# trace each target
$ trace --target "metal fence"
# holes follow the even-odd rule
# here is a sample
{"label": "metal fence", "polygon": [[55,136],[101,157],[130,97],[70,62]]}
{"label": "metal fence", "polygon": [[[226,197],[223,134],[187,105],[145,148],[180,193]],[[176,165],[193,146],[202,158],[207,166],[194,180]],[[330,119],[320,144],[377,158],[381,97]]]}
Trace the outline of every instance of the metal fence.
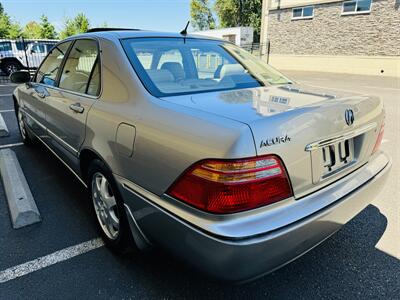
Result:
{"label": "metal fence", "polygon": [[254,43],[241,45],[242,48],[254,55],[260,57],[264,55],[267,57],[267,61],[268,61],[270,50],[270,45],[269,41],[266,43]]}
{"label": "metal fence", "polygon": [[57,42],[57,40],[47,40],[43,39],[39,40],[33,40],[20,38],[15,40],[5,39],[0,39],[0,82],[9,82],[9,74],[18,70],[26,70],[33,72],[37,69],[50,50]]}

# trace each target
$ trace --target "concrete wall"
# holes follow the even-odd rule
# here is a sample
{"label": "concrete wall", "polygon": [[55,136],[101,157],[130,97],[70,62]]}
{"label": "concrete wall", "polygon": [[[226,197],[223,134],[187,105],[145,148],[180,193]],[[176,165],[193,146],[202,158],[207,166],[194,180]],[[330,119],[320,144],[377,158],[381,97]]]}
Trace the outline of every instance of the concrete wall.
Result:
{"label": "concrete wall", "polygon": [[386,76],[391,77],[396,77],[400,78],[400,57],[378,56],[335,56],[313,55],[280,55],[276,54],[270,56],[269,63],[276,68],[282,70],[298,70],[307,71],[328,72],[353,74]]}
{"label": "concrete wall", "polygon": [[[342,2],[333,2],[314,5],[314,19],[292,20],[292,8],[275,10],[270,8],[266,18],[267,35],[271,43],[271,53],[270,62],[279,68],[304,70],[305,68],[317,71],[324,71],[367,74],[379,74],[383,70],[383,75],[392,76],[397,76],[400,62],[400,0],[376,0],[372,2],[371,13],[341,16]],[[314,0],[302,0],[306,5]],[[298,4],[300,0],[295,0],[292,5]],[[271,6],[276,0],[271,0]],[[288,1],[282,1],[282,5]]]}

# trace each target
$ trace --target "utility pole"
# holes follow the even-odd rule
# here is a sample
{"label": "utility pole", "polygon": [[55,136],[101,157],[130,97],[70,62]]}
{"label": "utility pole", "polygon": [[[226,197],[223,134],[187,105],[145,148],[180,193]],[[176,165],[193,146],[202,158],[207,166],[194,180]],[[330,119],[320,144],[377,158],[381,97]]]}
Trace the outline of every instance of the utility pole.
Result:
{"label": "utility pole", "polygon": [[[261,42],[261,55],[264,56],[269,53],[269,46],[268,31],[268,27],[270,0],[263,0],[262,4],[261,21],[260,44]],[[267,56],[267,60],[269,59]]]}

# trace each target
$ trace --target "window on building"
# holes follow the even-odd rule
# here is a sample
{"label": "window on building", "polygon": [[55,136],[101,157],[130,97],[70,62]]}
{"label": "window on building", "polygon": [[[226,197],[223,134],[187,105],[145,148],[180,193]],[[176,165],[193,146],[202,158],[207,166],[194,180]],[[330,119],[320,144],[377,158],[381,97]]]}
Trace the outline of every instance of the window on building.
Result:
{"label": "window on building", "polygon": [[354,0],[350,1],[347,1],[343,2],[342,13],[342,15],[351,14],[365,13],[369,13],[371,10],[372,0]]}
{"label": "window on building", "polygon": [[312,6],[305,6],[307,7],[303,7],[293,8],[292,13],[292,19],[310,19],[314,17],[314,7]]}

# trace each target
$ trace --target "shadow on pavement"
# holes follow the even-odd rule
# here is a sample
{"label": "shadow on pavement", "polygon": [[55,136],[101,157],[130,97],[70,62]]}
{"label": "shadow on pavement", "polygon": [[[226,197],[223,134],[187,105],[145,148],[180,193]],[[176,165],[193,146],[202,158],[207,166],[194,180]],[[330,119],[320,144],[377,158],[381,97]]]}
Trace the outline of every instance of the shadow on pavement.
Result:
{"label": "shadow on pavement", "polygon": [[290,298],[307,298],[378,297],[393,298],[398,297],[400,290],[400,260],[386,254],[375,248],[375,246],[385,231],[387,224],[386,218],[375,206],[370,205],[354,219],[328,240],[302,257],[281,269],[253,282],[244,285],[234,286],[213,282],[176,262],[160,250],[134,258],[124,257],[117,260],[121,265],[129,264],[135,273],[143,272],[142,280],[150,281],[145,285],[152,285],[152,291],[159,291],[159,297],[207,298],[253,298],[257,297]]}

